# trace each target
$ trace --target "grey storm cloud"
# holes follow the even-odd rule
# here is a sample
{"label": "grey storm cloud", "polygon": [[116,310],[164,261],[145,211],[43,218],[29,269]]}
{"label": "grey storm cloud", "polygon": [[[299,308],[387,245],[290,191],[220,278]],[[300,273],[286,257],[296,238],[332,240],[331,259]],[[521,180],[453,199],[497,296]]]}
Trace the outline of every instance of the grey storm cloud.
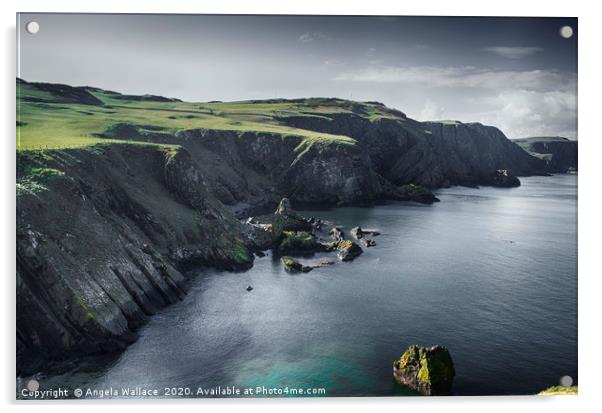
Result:
{"label": "grey storm cloud", "polygon": [[503,89],[549,90],[566,89],[572,90],[576,88],[576,74],[566,73],[550,70],[508,70],[482,69],[470,66],[464,67],[419,66],[407,67],[399,67],[385,66],[383,67],[372,67],[355,71],[345,72],[335,76],[334,80],[343,81],[386,83],[397,83],[420,84],[427,88],[463,87],[493,89]]}
{"label": "grey storm cloud", "polygon": [[533,55],[544,50],[539,47],[519,47],[497,46],[492,47],[487,47],[482,50],[492,53],[508,59],[519,59],[524,57]]}
{"label": "grey storm cloud", "polygon": [[330,37],[320,32],[306,32],[308,33],[304,33],[299,36],[298,41],[302,42],[303,43],[309,43],[314,41],[327,40],[330,38]]}

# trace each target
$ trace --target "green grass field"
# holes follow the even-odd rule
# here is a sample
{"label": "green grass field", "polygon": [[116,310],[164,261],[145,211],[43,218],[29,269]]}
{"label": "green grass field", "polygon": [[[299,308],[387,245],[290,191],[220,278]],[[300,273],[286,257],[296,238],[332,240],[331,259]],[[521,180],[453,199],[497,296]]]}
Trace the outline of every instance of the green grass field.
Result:
{"label": "green grass field", "polygon": [[262,132],[280,134],[284,136],[300,136],[311,142],[322,141],[343,144],[356,144],[355,140],[347,136],[323,133],[286,126],[278,118],[293,116],[310,116],[321,117],[334,113],[355,113],[372,120],[387,117],[398,118],[382,105],[368,103],[364,104],[338,99],[315,98],[294,100],[278,100],[202,103],[195,103],[175,101],[150,101],[121,99],[114,93],[93,89],[86,91],[103,104],[83,104],[68,94],[74,88],[47,91],[33,83],[17,82],[17,150],[35,150],[79,147],[110,142],[152,144],[128,139],[109,139],[97,136],[114,124],[125,123],[140,126],[148,126],[172,134],[179,130],[192,129],[203,129],[240,132]]}

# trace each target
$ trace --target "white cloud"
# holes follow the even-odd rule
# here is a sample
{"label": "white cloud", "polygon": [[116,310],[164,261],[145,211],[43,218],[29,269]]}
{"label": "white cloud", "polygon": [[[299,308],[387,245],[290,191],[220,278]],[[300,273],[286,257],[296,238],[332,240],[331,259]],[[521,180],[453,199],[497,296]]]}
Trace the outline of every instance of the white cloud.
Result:
{"label": "white cloud", "polygon": [[519,59],[524,57],[529,56],[542,51],[544,49],[537,47],[520,47],[498,46],[493,47],[488,47],[483,49],[483,50],[497,55],[505,58],[512,59]]}
{"label": "white cloud", "polygon": [[346,65],[342,62],[336,59],[329,59],[324,61],[324,64],[328,66],[343,66]]}
{"label": "white cloud", "polygon": [[495,125],[505,132],[509,137],[514,138],[533,136],[562,136],[575,138],[577,130],[577,98],[575,93],[570,91],[546,91],[506,90],[494,96],[478,99],[472,102],[481,105],[486,110],[479,114],[475,114],[482,122]]}
{"label": "white cloud", "polygon": [[445,115],[445,109],[437,105],[436,103],[429,99],[428,98],[425,102],[423,107],[418,117],[418,120],[426,121],[427,120],[440,120],[444,119]]}
{"label": "white cloud", "polygon": [[522,71],[507,71],[480,69],[471,66],[461,67],[419,66],[411,67],[379,66],[339,74],[335,79],[339,81],[371,82],[380,83],[398,83],[419,84],[430,88],[443,87],[464,87],[493,89],[522,88],[529,90],[546,90],[558,88],[572,89],[576,83],[576,76],[555,71],[540,70]]}
{"label": "white cloud", "polygon": [[[376,87],[397,84],[402,88],[412,89],[414,93],[428,97],[425,103],[415,109],[414,114],[421,120],[448,118],[476,121],[496,126],[503,130],[509,137],[516,138],[528,136],[556,135],[576,137],[577,105],[577,74],[548,70],[491,70],[467,66],[463,67],[418,66],[410,67],[376,66],[341,73],[334,79],[340,82],[355,82],[372,83]],[[444,110],[440,102],[457,102]]]}
{"label": "white cloud", "polygon": [[299,36],[298,41],[302,43],[309,43],[315,41],[324,40],[328,40],[329,38],[330,37],[320,32],[307,32]]}

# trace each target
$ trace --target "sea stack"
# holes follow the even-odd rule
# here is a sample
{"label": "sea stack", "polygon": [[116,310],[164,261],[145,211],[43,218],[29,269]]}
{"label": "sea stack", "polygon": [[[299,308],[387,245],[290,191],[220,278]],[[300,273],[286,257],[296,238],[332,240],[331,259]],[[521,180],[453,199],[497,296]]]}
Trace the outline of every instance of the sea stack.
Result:
{"label": "sea stack", "polygon": [[423,395],[450,395],[452,384],[455,373],[453,362],[447,347],[437,345],[429,348],[412,345],[403,353],[400,359],[393,361],[393,375],[397,382],[419,392]]}

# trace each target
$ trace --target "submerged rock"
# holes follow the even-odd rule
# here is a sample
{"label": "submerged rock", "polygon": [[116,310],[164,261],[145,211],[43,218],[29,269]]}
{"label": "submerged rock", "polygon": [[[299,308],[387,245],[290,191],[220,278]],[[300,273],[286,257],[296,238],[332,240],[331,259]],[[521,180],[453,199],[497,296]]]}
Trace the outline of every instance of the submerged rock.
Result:
{"label": "submerged rock", "polygon": [[412,345],[403,353],[400,359],[393,361],[393,375],[397,382],[419,392],[424,395],[449,395],[455,373],[453,362],[447,348],[442,346],[437,345],[429,348]]}
{"label": "submerged rock", "polygon": [[371,247],[376,246],[376,242],[373,240],[365,237],[360,240],[366,247]]}
{"label": "submerged rock", "polygon": [[378,230],[372,229],[363,229],[362,227],[362,234],[365,236],[369,235],[374,236],[378,236],[381,234]]}
{"label": "submerged rock", "polygon": [[313,268],[317,268],[330,266],[335,264],[335,262],[330,260],[321,260],[317,265],[313,266]]}
{"label": "submerged rock", "polygon": [[249,285],[246,289],[246,291],[250,292],[251,291],[253,290],[253,287]]}

